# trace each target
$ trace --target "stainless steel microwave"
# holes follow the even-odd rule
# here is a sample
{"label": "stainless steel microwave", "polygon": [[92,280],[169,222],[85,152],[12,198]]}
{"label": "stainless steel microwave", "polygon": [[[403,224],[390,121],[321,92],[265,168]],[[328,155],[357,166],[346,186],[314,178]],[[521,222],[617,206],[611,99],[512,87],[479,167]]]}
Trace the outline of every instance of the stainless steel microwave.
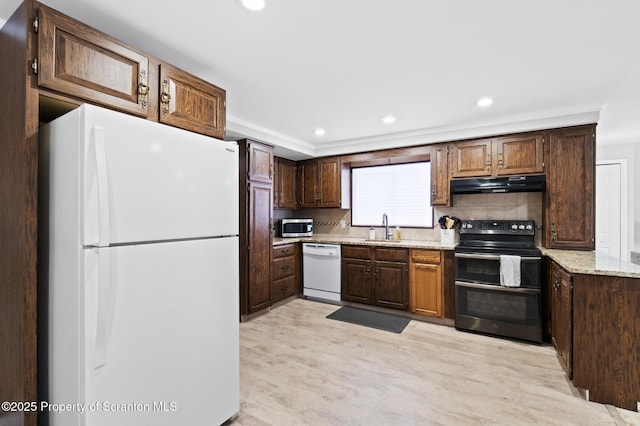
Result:
{"label": "stainless steel microwave", "polygon": [[298,218],[294,219],[281,219],[281,235],[283,238],[292,237],[309,237],[313,235],[313,219],[301,219]]}

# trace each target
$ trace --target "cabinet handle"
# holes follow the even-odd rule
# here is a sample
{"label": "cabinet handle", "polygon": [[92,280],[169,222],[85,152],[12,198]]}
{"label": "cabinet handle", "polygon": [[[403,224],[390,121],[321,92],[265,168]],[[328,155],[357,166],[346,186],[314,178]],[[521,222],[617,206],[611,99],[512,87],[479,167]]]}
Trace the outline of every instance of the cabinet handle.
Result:
{"label": "cabinet handle", "polygon": [[557,232],[556,223],[552,223],[551,225],[551,229],[550,234],[551,232],[551,238],[552,242],[556,242],[557,240]]}
{"label": "cabinet handle", "polygon": [[498,155],[498,168],[501,169],[503,168],[503,154],[501,151]]}
{"label": "cabinet handle", "polygon": [[487,171],[490,171],[492,162],[491,159],[491,154],[489,154],[488,153],[487,158],[485,163],[487,167]]}
{"label": "cabinet handle", "polygon": [[281,266],[282,271],[283,270],[285,270],[289,269],[289,266],[288,265],[283,265],[285,266]]}
{"label": "cabinet handle", "polygon": [[140,105],[145,109],[147,105],[147,97],[149,90],[147,83],[147,78],[145,70],[141,70],[140,75],[138,87],[138,100]]}
{"label": "cabinet handle", "polygon": [[163,114],[166,115],[169,111],[169,104],[171,100],[171,96],[169,87],[169,83],[167,79],[164,79],[162,83],[161,102],[161,109]]}

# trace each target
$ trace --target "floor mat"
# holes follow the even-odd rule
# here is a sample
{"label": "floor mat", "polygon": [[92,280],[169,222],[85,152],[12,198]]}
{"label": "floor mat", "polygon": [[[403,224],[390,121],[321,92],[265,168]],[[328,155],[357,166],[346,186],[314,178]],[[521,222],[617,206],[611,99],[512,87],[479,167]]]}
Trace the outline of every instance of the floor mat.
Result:
{"label": "floor mat", "polygon": [[401,333],[409,322],[410,318],[356,308],[345,306],[330,314],[326,318],[355,324],[392,332],[397,333]]}

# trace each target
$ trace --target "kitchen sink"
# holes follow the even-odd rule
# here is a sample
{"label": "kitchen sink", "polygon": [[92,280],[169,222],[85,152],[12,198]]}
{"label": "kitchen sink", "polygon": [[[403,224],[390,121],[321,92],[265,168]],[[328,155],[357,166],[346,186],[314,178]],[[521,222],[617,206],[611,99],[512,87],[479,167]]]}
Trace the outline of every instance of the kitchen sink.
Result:
{"label": "kitchen sink", "polygon": [[398,243],[403,241],[404,240],[384,239],[369,239],[367,238],[363,240],[366,242],[387,243]]}

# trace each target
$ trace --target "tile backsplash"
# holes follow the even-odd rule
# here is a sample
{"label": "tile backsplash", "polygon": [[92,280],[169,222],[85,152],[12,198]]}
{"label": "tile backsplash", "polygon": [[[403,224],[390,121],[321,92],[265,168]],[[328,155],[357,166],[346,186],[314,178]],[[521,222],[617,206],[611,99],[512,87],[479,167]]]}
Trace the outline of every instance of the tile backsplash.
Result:
{"label": "tile backsplash", "polygon": [[[434,207],[434,223],[436,227],[432,229],[418,228],[401,228],[402,239],[415,240],[440,241],[440,230],[437,224],[438,217],[445,215],[455,216],[463,220],[484,220],[488,219],[503,220],[534,220],[536,225],[536,244],[541,244],[542,208],[542,192],[529,192],[527,193],[478,194],[463,194],[453,195],[453,207]],[[309,217],[314,219],[314,232],[318,234],[330,234],[361,238],[367,238],[369,227],[351,226],[351,211],[347,209],[305,209],[296,211],[282,210],[274,210],[274,224],[280,219],[287,217]],[[383,231],[381,226],[376,226],[376,238],[383,238]],[[393,217],[389,216],[389,223],[391,227],[395,228]],[[341,220],[345,222],[345,229],[340,226]]]}

